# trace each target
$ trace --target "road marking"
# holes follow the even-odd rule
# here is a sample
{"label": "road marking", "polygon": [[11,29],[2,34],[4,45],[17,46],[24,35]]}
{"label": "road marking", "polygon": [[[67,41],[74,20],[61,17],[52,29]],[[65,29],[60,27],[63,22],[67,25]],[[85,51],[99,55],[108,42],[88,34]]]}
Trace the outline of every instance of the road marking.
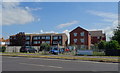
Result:
{"label": "road marking", "polygon": [[27,58],[30,59],[42,59],[40,58]]}
{"label": "road marking", "polygon": [[59,61],[64,61],[71,62],[71,60],[61,60]]}
{"label": "road marking", "polygon": [[21,58],[19,57],[7,57],[10,58]]}
{"label": "road marking", "polygon": [[94,63],[101,64],[99,63],[104,64],[119,64],[117,63],[108,63],[102,62],[98,62],[86,61],[74,61],[77,62],[83,62]]}
{"label": "road marking", "polygon": [[58,66],[54,66],[42,65],[34,64],[22,63],[18,63],[20,64],[29,65],[36,66],[47,67],[58,68],[63,68]]}
{"label": "road marking", "polygon": [[61,60],[59,59],[42,59],[45,60]]}

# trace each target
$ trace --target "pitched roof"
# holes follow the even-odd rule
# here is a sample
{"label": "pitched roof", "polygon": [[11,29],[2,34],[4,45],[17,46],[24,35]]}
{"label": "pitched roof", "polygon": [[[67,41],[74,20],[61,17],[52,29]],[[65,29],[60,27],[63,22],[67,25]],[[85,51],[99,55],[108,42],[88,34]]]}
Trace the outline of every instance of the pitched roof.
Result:
{"label": "pitched roof", "polygon": [[102,30],[98,30],[94,31],[89,31],[90,35],[93,36],[104,36],[104,33],[103,35]]}
{"label": "pitched roof", "polygon": [[78,26],[77,28],[73,29],[70,33],[77,29],[81,29],[87,31],[87,30]]}

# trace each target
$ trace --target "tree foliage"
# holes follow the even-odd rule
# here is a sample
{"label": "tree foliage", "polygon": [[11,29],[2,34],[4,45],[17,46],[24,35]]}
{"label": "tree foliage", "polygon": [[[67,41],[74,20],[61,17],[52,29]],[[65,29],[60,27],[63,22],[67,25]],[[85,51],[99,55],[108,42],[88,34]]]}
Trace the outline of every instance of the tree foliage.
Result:
{"label": "tree foliage", "polygon": [[41,51],[42,50],[49,51],[50,49],[50,45],[47,43],[42,43],[40,46]]}
{"label": "tree foliage", "polygon": [[113,35],[112,40],[114,40],[118,41],[119,45],[120,43],[120,25],[118,25],[117,29],[114,30],[114,37]]}
{"label": "tree foliage", "polygon": [[118,41],[114,40],[112,40],[106,43],[106,49],[119,49],[120,47]]}
{"label": "tree foliage", "polygon": [[102,41],[98,43],[98,49],[105,49],[106,47],[106,42],[104,41]]}

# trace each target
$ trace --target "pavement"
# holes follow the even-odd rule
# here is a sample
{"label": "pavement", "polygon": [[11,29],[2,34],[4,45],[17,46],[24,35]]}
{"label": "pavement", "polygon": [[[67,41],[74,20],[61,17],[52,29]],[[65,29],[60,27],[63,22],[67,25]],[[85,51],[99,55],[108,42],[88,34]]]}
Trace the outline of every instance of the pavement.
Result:
{"label": "pavement", "polygon": [[17,57],[3,56],[2,59],[2,70],[5,71],[95,71],[93,72],[98,71],[118,71],[118,63],[111,63],[97,62],[89,61],[73,60],[69,60],[55,59],[39,58],[35,58],[21,57]]}

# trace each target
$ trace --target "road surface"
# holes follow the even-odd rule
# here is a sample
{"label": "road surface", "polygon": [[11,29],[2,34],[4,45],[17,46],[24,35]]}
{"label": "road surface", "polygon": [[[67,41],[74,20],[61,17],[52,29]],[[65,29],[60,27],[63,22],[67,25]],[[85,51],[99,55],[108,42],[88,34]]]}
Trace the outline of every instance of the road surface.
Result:
{"label": "road surface", "polygon": [[98,62],[88,61],[72,60],[55,59],[39,58],[33,58],[17,57],[3,56],[2,61],[2,70],[5,71],[118,71],[118,63],[106,63]]}

